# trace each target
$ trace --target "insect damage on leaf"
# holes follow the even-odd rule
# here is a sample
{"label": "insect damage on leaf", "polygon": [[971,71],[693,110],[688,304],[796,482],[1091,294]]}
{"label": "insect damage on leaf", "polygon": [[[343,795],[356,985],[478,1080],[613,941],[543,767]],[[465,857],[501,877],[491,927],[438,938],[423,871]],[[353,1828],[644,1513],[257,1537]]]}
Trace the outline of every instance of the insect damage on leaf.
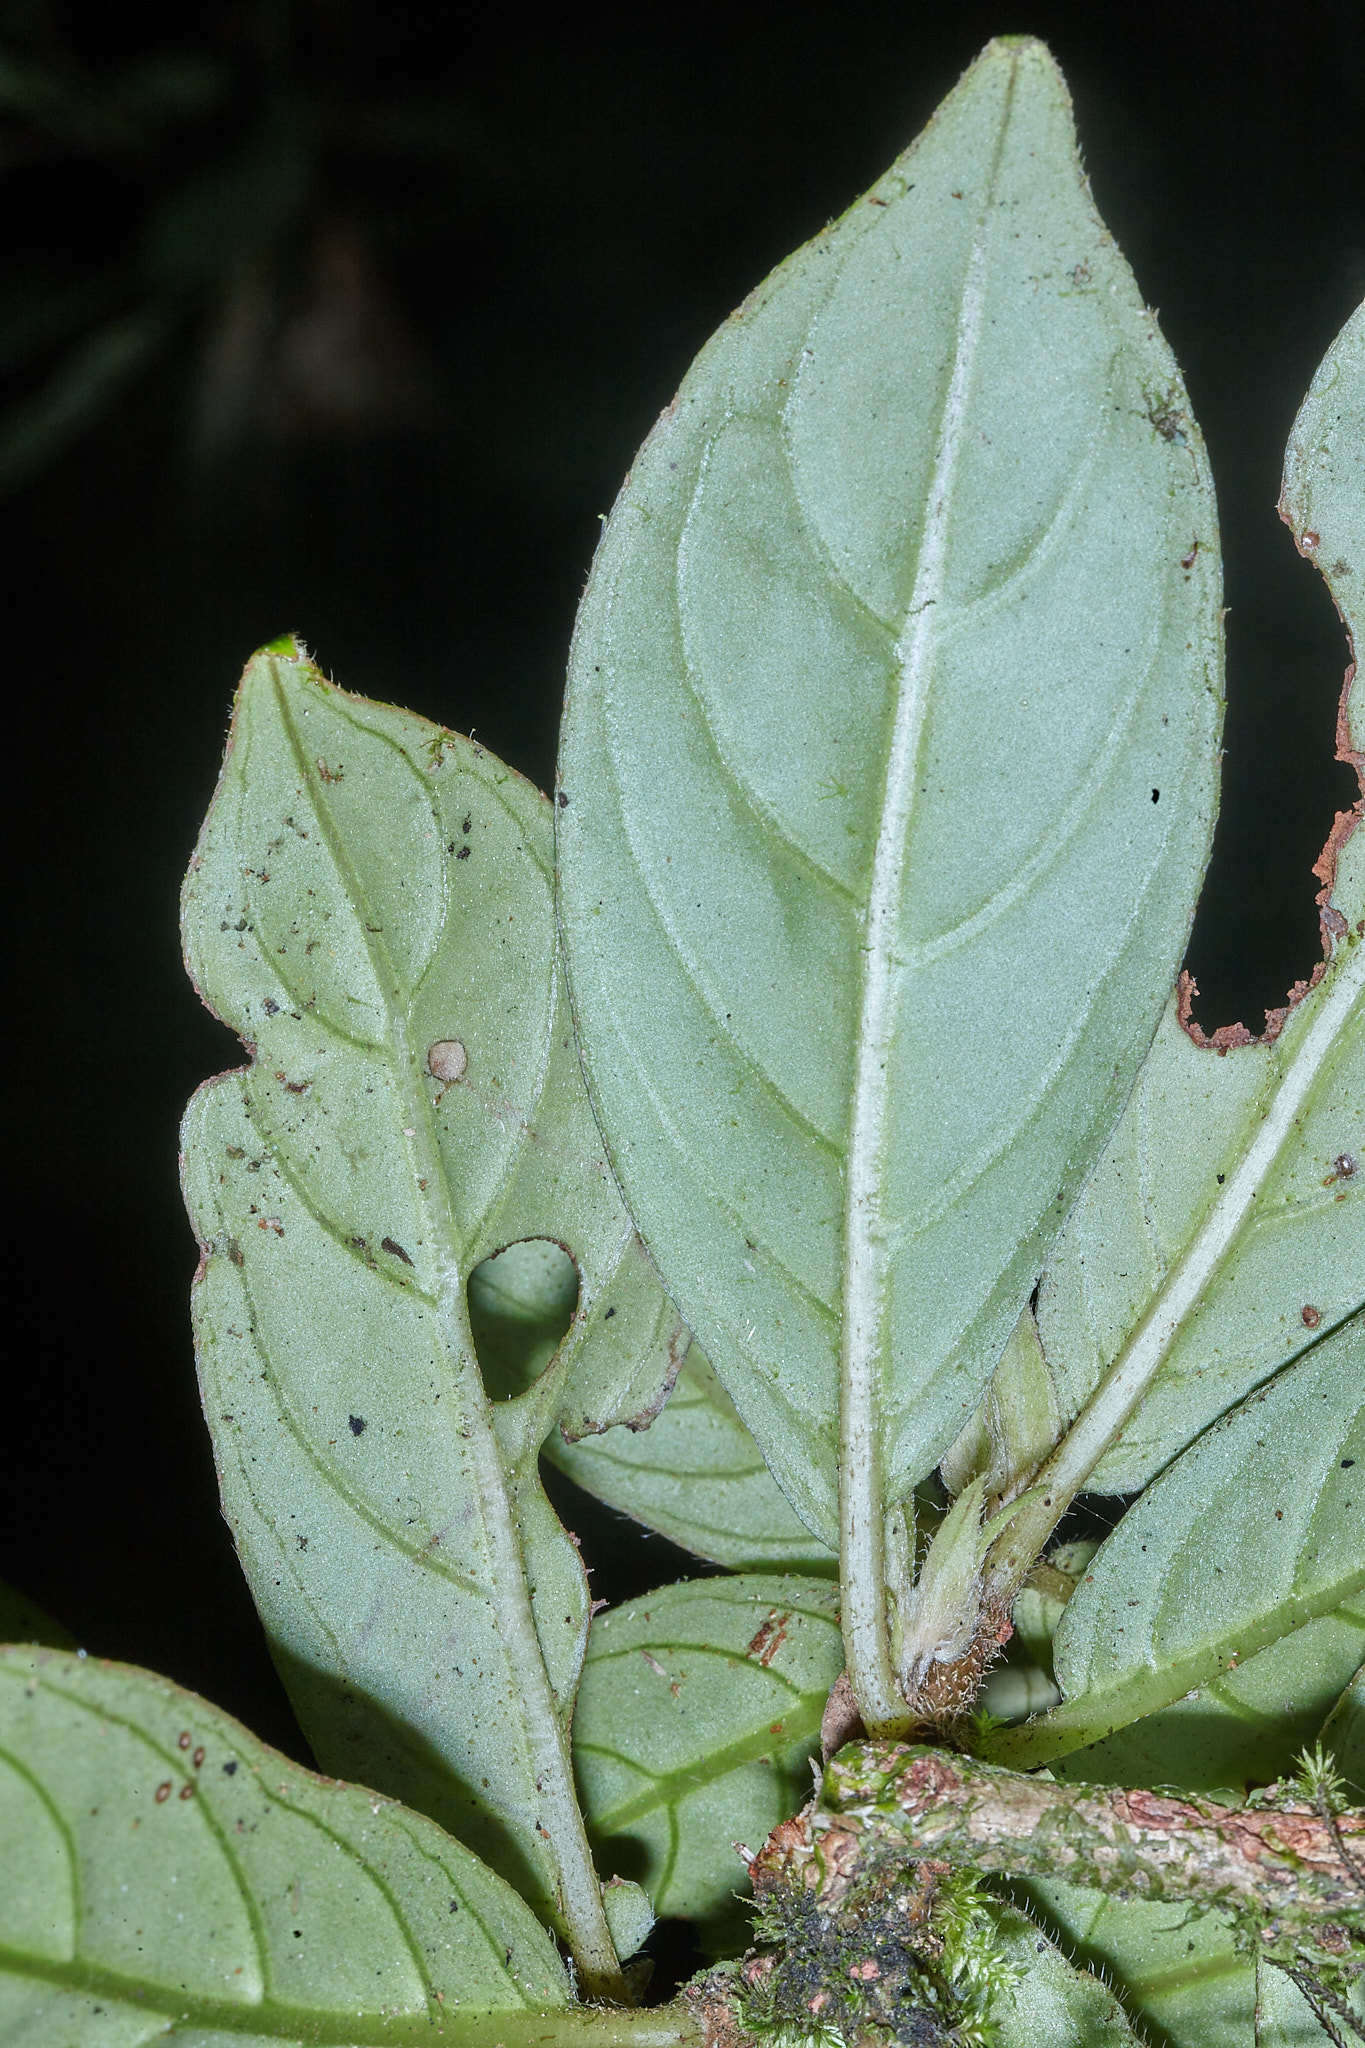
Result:
{"label": "insect damage on leaf", "polygon": [[[201,1249],[194,1327],[224,1507],[284,1680],[322,1765],[382,1790],[312,1779],[164,1680],[50,1651],[0,1658],[8,1828],[24,1882],[3,1888],[3,1992],[35,2041],[106,2023],[260,2034],[518,2042],[1121,2048],[1139,2037],[1118,1999],[988,1884],[1003,1872],[1046,1924],[1113,1969],[1133,2013],[1174,2048],[1360,2033],[1365,1569],[1358,1481],[1365,1466],[1365,795],[1338,817],[1317,865],[1324,960],[1254,1036],[1240,1024],[1202,1033],[1179,961],[1213,823],[1221,698],[1221,595],[1212,488],[1181,376],[1088,194],[1061,77],[1039,43],[995,41],[877,188],[755,290],[705,349],[639,455],[606,529],[578,623],[554,805],[470,740],[335,689],[287,637],[249,663],[183,904],[190,972],[249,1058],[198,1092],[184,1121],[184,1188]],[[1365,542],[1365,308],[1328,352],[1291,435],[1281,512],[1347,618]],[[609,1609],[543,1486],[541,1458],[733,1575],[682,1581]],[[663,2014],[631,2014],[649,1964],[622,1969],[661,1912],[736,1964]],[[1138,1495],[1103,1544],[1061,1551],[1013,1598],[1081,1485]],[[834,1756],[795,1820],[818,1747],[919,1721],[1056,1777],[878,1740]],[[1033,1720],[966,1719],[987,1665],[1017,1631],[1032,1660],[1014,1673]],[[1346,678],[1336,748],[1365,786],[1365,709]]]}

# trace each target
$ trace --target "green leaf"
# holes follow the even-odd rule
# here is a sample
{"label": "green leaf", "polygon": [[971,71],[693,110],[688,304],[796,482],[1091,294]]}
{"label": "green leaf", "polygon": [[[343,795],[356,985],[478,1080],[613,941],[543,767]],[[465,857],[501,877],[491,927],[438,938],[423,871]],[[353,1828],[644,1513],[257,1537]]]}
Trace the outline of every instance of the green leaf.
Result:
{"label": "green leaf", "polygon": [[1324,1713],[1339,1694],[1343,1679],[1365,1652],[1365,1595],[1357,1595],[1183,1697],[1108,1737],[1051,1762],[1052,1774],[1064,1782],[1174,1786],[1237,1803],[1247,1792],[1292,1772],[1297,1754],[1320,1733]]}
{"label": "green leaf", "polygon": [[427,1819],[361,1788],[321,1780],[264,1746],[230,1717],[168,1681],[131,1668],[60,1653],[6,1648],[0,1658],[0,2033],[7,2042],[133,2044],[170,2037],[187,2041],[417,2042],[455,2023],[462,2043],[573,2038],[573,2032],[524,2034],[479,2027],[477,2014],[559,2010],[570,2024],[568,1984],[551,1940],[512,1889]]}
{"label": "green leaf", "polygon": [[[1330,2038],[1319,2024],[1304,1994],[1285,1972],[1260,1959],[1258,1963],[1256,2019],[1256,2048],[1321,2048]],[[1365,2038],[1365,1981],[1355,1987],[1352,1996],[1356,2015],[1355,2032]],[[1330,2013],[1334,2025],[1339,2022],[1340,2014]]]}
{"label": "green leaf", "polygon": [[1322,1745],[1332,1753],[1337,1771],[1346,1782],[1352,1799],[1365,1805],[1365,1662],[1334,1705],[1320,1732]]}
{"label": "green leaf", "polygon": [[1089,199],[1061,77],[1039,43],[994,42],[918,141],[865,198],[755,291],[701,355],[637,459],[605,532],[577,626],[561,753],[560,907],[587,1077],[621,1184],[663,1278],[799,1514],[845,1556],[845,1620],[863,1712],[896,1718],[896,1684],[874,1639],[884,1632],[884,1517],[946,1450],[975,1406],[1031,1291],[1045,1249],[1128,1093],[1182,950],[1211,832],[1220,712],[1220,629],[1215,514],[1201,447],[1170,352]]}
{"label": "green leaf", "polygon": [[[647,1375],[639,1414],[624,1423],[590,1433],[565,1418],[546,1440],[542,1453],[585,1490],[698,1555],[736,1569],[834,1570],[838,1560],[798,1520],[772,1478],[751,1436],[700,1351],[691,1347],[663,1411],[651,1419],[650,1404],[658,1398],[654,1374]],[[529,1387],[544,1370],[568,1328],[578,1287],[571,1262],[555,1245],[540,1241],[514,1246],[476,1268],[469,1287],[471,1321],[484,1376],[506,1392]],[[639,1263],[642,1296],[666,1313],[653,1273],[636,1238],[630,1259]],[[613,1307],[611,1329],[620,1329],[623,1319]]]}
{"label": "green leaf", "polygon": [[1015,1599],[1010,1615],[1014,1631],[1011,1647],[1019,1646],[1033,1663],[1049,1674],[1052,1669],[1052,1642],[1059,1619],[1079,1580],[1099,1546],[1098,1541],[1088,1538],[1054,1547],[1031,1583],[1025,1585]]}
{"label": "green leaf", "polygon": [[0,1582],[0,1643],[38,1644],[49,1648],[74,1650],[77,1646],[75,1637],[60,1623],[49,1615],[26,1595],[5,1583]]}
{"label": "green leaf", "polygon": [[1057,1441],[1061,1419],[1054,1381],[1043,1352],[1032,1307],[1026,1306],[993,1374],[979,1405],[941,1462],[940,1473],[950,1494],[959,1495],[974,1476],[983,1477],[987,1498],[1016,1493]]}
{"label": "green leaf", "polygon": [[[1083,1483],[1094,1490],[1129,1491],[1145,1483],[1208,1423],[1365,1300],[1365,837],[1356,833],[1360,804],[1340,815],[1317,867],[1325,959],[1307,992],[1268,1019],[1267,1039],[1253,1042],[1240,1026],[1199,1044],[1184,1027],[1186,988],[1171,1000],[1129,1106],[1054,1251],[1041,1287],[1038,1314],[1045,1349],[1070,1414],[1076,1412],[1108,1369],[1150,1347],[1158,1373],[1130,1422]],[[1281,509],[1302,553],[1318,564],[1358,646],[1363,641],[1359,567],[1365,560],[1365,502],[1359,484],[1365,453],[1365,306],[1328,351],[1295,422],[1286,457]],[[1343,689],[1337,755],[1361,773],[1365,758],[1365,706],[1352,688],[1353,668]]]}
{"label": "green leaf", "polygon": [[574,1758],[590,1828],[605,1857],[643,1884],[660,1915],[693,1918],[711,1949],[742,1944],[746,1921],[735,1901],[748,1889],[737,1845],[757,1852],[771,1830],[811,1795],[810,1759],[819,1749],[821,1715],[843,1663],[835,1586],[811,1578],[766,1574],[675,1584],[600,1615],[593,1629],[574,1720]]}
{"label": "green leaf", "polygon": [[1139,2041],[1114,1993],[1088,1971],[1069,1961],[1025,1914],[1004,1906],[996,1914],[997,1959],[1018,1973],[1012,1990],[998,1994],[989,2011],[990,2039],[994,2048],[1121,2048]]}
{"label": "green leaf", "polygon": [[753,1439],[699,1348],[691,1347],[674,1388],[659,1416],[642,1432],[622,1426],[570,1443],[552,1434],[544,1449],[553,1463],[587,1491],[697,1555],[737,1571],[776,1570],[834,1573],[838,1558],[809,1533],[782,1495]]}
{"label": "green leaf", "polygon": [[[1324,1674],[1322,1649],[1355,1669],[1365,1646],[1365,1316],[1360,1313],[1210,1430],[1143,1494],[1098,1551],[1062,1615],[1054,1639],[1054,1666],[1065,1704],[1038,1721],[988,1739],[990,1757],[1019,1769],[1066,1755],[1210,1685],[1260,1653],[1278,1653],[1278,1677],[1293,1686],[1289,1713],[1281,1690],[1277,1728],[1297,1712],[1317,1725],[1344,1681],[1340,1662]],[[1336,1621],[1336,1631],[1315,1644],[1309,1630],[1324,1619]],[[1191,1782],[1183,1753],[1179,1781]]]}
{"label": "green leaf", "polygon": [[1256,1963],[1235,1946],[1227,1922],[1218,1915],[1160,1903],[1120,1900],[1073,1884],[1032,1880],[1010,1886],[1075,1960],[1099,1972],[1120,1990],[1126,2007],[1144,2031],[1139,2037],[1162,2042],[1162,2048],[1252,2048]]}
{"label": "green leaf", "polygon": [[[562,1922],[583,1942],[607,1937],[571,1785],[567,1728],[589,1621],[582,1562],[539,1486],[537,1450],[554,1423],[603,1424],[659,1403],[681,1341],[607,1171],[579,1073],[554,941],[548,804],[484,750],[411,715],[343,695],[291,643],[257,655],[242,678],[223,772],[184,891],[186,957],[205,1000],[249,1042],[253,1063],[200,1089],[184,1122],[185,1193],[204,1256],[193,1297],[202,1388],[227,1515],[295,1708],[323,1767],[377,1785],[436,1817]],[[490,1403],[481,1383],[466,1305],[466,1283],[491,1255],[524,1240],[553,1240],[573,1254],[578,1302],[569,1331],[535,1384]]]}
{"label": "green leaf", "polygon": [[486,1386],[499,1400],[525,1393],[539,1381],[558,1354],[559,1391],[556,1429],[546,1441],[546,1450],[615,1425],[638,1431],[649,1425],[670,1390],[687,1344],[687,1335],[666,1297],[639,1239],[632,1232],[624,1236],[608,1288],[592,1318],[576,1318],[580,1281],[573,1260],[558,1242],[536,1238],[515,1243],[483,1260],[471,1274],[468,1287],[470,1320]]}

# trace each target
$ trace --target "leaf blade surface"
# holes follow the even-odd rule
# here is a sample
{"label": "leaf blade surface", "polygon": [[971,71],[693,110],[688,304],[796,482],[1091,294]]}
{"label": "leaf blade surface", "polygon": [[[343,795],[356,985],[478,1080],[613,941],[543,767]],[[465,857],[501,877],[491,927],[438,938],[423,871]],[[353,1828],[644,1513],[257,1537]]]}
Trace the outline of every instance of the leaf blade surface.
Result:
{"label": "leaf blade surface", "polygon": [[773,1827],[790,1816],[810,1790],[809,1759],[819,1750],[821,1715],[843,1662],[835,1585],[794,1575],[754,1574],[676,1584],[637,1598],[599,1617],[590,1643],[574,1723],[575,1761],[591,1831],[607,1850],[620,1854],[629,1845],[630,1864],[661,1915],[695,1919],[708,1946],[742,1947],[746,1921],[735,1897],[746,1887],[736,1841],[756,1853]]}
{"label": "leaf blade surface", "polygon": [[557,1467],[594,1496],[697,1555],[738,1572],[785,1571],[836,1573],[837,1557],[809,1533],[781,1493],[753,1439],[698,1347],[691,1347],[664,1407],[644,1431],[619,1426],[569,1443],[552,1434],[545,1453]]}
{"label": "leaf blade surface", "polygon": [[[204,1256],[193,1296],[201,1381],[227,1513],[276,1657],[314,1750],[327,1767],[377,1783],[438,1818],[557,1916],[572,1893],[601,1919],[569,1777],[567,1725],[587,1631],[588,1595],[580,1559],[538,1483],[538,1445],[560,1417],[605,1423],[660,1399],[677,1361],[676,1321],[641,1257],[604,1160],[579,1075],[554,951],[550,829],[545,800],[480,748],[408,714],[344,695],[291,645],[258,655],[244,674],[223,773],[185,889],[186,954],[204,999],[249,1042],[253,1064],[203,1087],[186,1113],[184,1188]],[[536,1383],[495,1405],[485,1397],[465,1297],[473,1271],[508,1244],[531,1239],[564,1243],[577,1265],[578,1305],[568,1334]],[[617,1328],[630,1329],[654,1364],[652,1376]]]}
{"label": "leaf blade surface", "polygon": [[[839,1433],[879,1472],[878,1499],[900,1499],[963,1424],[1022,1308],[1048,1235],[1118,1109],[1183,943],[1211,824],[1219,684],[1213,500],[1172,362],[1080,186],[1063,87],[1038,44],[994,44],[914,148],[862,204],[774,275],[705,350],[638,460],[605,534],[577,631],[561,758],[561,904],[584,1061],[615,1166],[665,1280],[799,1513],[827,1545],[837,1540]],[[1019,380],[1045,358],[1053,364],[1023,432]]]}
{"label": "leaf blade surface", "polygon": [[989,2008],[990,2037],[1002,2048],[1129,2048],[1140,2040],[1109,1986],[1081,1964],[1072,1961],[1022,1913],[1012,1906],[1003,1906],[994,1914],[1001,1959],[1019,1973],[1013,1991],[998,1994]]}
{"label": "leaf blade surface", "polygon": [[[168,1681],[137,1670],[60,1653],[7,1649],[0,1653],[0,1768],[4,1785],[0,1964],[10,2002],[40,2027],[68,2026],[72,2039],[162,2039],[176,2023],[276,2040],[399,2041],[425,2038],[444,2015],[568,2008],[568,1985],[552,1942],[516,1893],[428,1820],[360,1788],[323,1781],[271,1751],[225,1714]],[[101,2001],[110,2009],[110,2030],[98,2023]]]}
{"label": "leaf blade surface", "polygon": [[1023,1768],[1071,1752],[1157,1712],[1327,1616],[1340,1616],[1359,1631],[1365,1582],[1365,1316],[1358,1314],[1211,1429],[1147,1489],[1100,1548],[1062,1614],[1054,1640],[1054,1665],[1065,1703],[1037,1721],[990,1738],[991,1757]]}
{"label": "leaf blade surface", "polygon": [[[1046,1354],[1072,1413],[1078,1411],[1144,1323],[1156,1316],[1166,1349],[1157,1375],[1130,1420],[1084,1482],[1095,1490],[1130,1491],[1145,1483],[1205,1426],[1365,1300],[1365,850],[1360,801],[1339,816],[1316,867],[1325,959],[1256,1041],[1239,1025],[1203,1043],[1187,1026],[1188,991],[1172,996],[1129,1104],[1048,1262],[1037,1312]],[[1365,514],[1358,483],[1365,446],[1365,314],[1364,307],[1346,324],[1315,376],[1289,437],[1280,510],[1301,551],[1320,567],[1355,644],[1361,635],[1360,564],[1365,558]],[[1348,671],[1339,710],[1337,752],[1365,784],[1365,709]],[[1202,1258],[1199,1285],[1180,1289],[1181,1271]]]}

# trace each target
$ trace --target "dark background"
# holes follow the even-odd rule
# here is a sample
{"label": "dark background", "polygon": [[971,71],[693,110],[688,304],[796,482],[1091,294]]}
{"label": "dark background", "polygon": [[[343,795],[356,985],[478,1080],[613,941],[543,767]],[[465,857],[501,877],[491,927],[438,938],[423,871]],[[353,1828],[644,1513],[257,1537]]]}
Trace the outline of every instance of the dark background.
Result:
{"label": "dark background", "polygon": [[[78,8],[33,0],[0,8],[6,269],[0,287],[8,767],[5,1306],[11,1368],[3,1404],[5,1544],[0,1573],[55,1611],[90,1649],[166,1670],[299,1751],[217,1508],[208,1442],[197,1409],[185,1299],[195,1257],[175,1182],[176,1122],[190,1090],[235,1053],[182,980],[176,933],[176,889],[216,773],[233,683],[253,646],[295,628],[338,681],[469,729],[541,783],[552,774],[557,699],[572,617],[599,527],[631,455],[701,343],[753,283],[885,168],[992,32],[1030,29],[1049,38],[1070,79],[1095,194],[1184,366],[1220,486],[1231,612],[1225,815],[1191,951],[1204,1026],[1260,1016],[1319,955],[1310,866],[1353,779],[1330,759],[1345,642],[1324,590],[1274,517],[1284,437],[1315,364],[1365,290],[1364,51],[1354,4],[1082,9],[988,4],[644,10],[625,25],[582,8],[534,23],[516,9],[330,1],[199,7],[178,34],[135,6]],[[657,1545],[643,1569],[673,1575]]]}

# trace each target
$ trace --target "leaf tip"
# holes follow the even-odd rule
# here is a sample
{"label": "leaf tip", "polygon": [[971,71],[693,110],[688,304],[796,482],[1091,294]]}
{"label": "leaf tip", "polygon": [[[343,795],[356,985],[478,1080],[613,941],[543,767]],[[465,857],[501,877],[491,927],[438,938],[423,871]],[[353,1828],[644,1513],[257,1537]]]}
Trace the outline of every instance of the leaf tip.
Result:
{"label": "leaf tip", "polygon": [[310,659],[307,650],[296,634],[286,632],[267,643],[257,650],[257,658],[269,656],[306,661]]}

